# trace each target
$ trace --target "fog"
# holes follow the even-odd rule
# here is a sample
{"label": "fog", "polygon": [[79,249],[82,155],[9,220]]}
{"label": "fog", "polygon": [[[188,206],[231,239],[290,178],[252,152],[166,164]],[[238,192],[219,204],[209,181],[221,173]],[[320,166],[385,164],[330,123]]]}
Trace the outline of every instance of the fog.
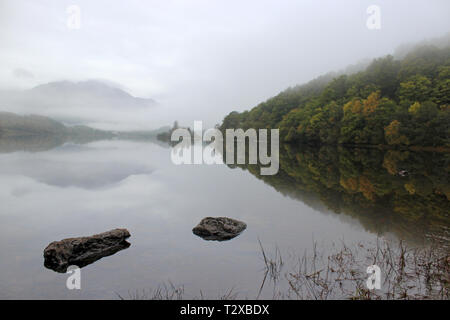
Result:
{"label": "fog", "polygon": [[[134,97],[154,99],[157,104],[144,110],[123,106],[120,111],[115,107],[109,110],[107,105],[84,107],[60,105],[50,108],[45,99],[32,108],[23,108],[7,99],[0,104],[2,110],[43,114],[67,121],[74,119],[101,128],[139,129],[154,128],[179,120],[180,124],[192,126],[194,120],[204,120],[204,128],[219,123],[229,111],[249,109],[290,86],[303,83],[325,73],[342,69],[351,64],[392,53],[400,45],[443,36],[450,31],[450,2],[446,0],[414,1],[333,1],[213,1],[209,0],[169,1],[121,1],[1,0],[0,5],[0,95],[8,95],[5,91],[28,90],[38,85],[65,80],[77,82],[92,79],[100,79],[124,90]],[[369,15],[366,11],[370,5],[378,5],[380,9],[380,29],[369,29],[366,24]],[[80,10],[80,28],[70,28],[67,23],[72,14],[66,11],[69,5],[77,5]]]}

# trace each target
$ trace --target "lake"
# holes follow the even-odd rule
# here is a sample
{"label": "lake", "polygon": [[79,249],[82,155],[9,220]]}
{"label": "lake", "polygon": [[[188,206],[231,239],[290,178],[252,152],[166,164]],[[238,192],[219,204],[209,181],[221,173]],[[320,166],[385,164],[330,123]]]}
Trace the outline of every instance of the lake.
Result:
{"label": "lake", "polygon": [[[282,145],[280,149],[280,172],[274,176],[260,176],[258,166],[229,167],[225,165],[174,165],[170,159],[170,147],[149,142],[116,140],[96,141],[83,144],[65,143],[43,138],[30,141],[0,141],[0,299],[118,299],[119,295],[126,298],[137,291],[149,290],[166,285],[183,286],[187,297],[219,297],[231,290],[243,298],[256,298],[264,276],[260,242],[268,252],[279,251],[286,261],[308,250],[316,243],[326,249],[333,243],[375,242],[378,237],[395,240],[402,239],[414,246],[426,245],[430,239],[437,239],[443,247],[448,247],[450,230],[450,154],[323,147],[319,149],[300,149]],[[131,234],[130,247],[81,268],[81,290],[67,290],[66,285],[67,275],[44,267],[43,250],[51,242],[71,237],[88,236],[115,228],[127,228]],[[233,218],[247,223],[247,230],[230,241],[206,241],[192,233],[192,228],[207,216]],[[262,289],[260,297],[271,298],[274,292],[268,285]]]}

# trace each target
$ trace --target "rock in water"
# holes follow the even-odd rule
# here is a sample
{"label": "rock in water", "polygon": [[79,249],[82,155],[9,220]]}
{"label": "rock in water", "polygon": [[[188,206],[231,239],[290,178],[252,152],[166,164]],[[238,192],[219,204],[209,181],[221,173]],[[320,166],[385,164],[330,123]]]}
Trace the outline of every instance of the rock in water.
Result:
{"label": "rock in water", "polygon": [[237,236],[246,229],[247,225],[243,222],[229,218],[223,217],[206,217],[192,230],[195,235],[201,237],[205,240],[213,240],[220,241],[229,240]]}
{"label": "rock in water", "polygon": [[398,173],[399,175],[403,177],[407,177],[409,174],[407,170],[400,170]]}
{"label": "rock in water", "polygon": [[44,266],[57,272],[65,273],[68,266],[75,265],[81,268],[102,258],[113,254],[121,250],[128,248],[131,244],[124,240],[130,237],[130,233],[125,229],[115,229],[110,231],[98,234],[88,237],[70,238],[50,243],[44,250]]}

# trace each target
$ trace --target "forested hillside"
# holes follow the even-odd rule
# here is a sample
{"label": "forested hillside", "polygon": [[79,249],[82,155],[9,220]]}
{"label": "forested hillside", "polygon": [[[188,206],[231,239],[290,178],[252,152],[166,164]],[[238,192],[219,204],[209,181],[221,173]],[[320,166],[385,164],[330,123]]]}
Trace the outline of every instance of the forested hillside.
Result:
{"label": "forested hillside", "polygon": [[51,135],[59,134],[61,135],[66,134],[66,127],[61,123],[43,116],[33,115],[29,115],[23,116],[8,112],[0,112],[0,136],[17,136],[40,135],[53,134]]}
{"label": "forested hillside", "polygon": [[394,147],[407,147],[416,146],[448,149],[450,145],[450,47],[439,48],[432,46],[423,46],[412,51],[399,61],[392,56],[376,59],[363,71],[350,75],[343,75],[334,78],[322,77],[303,85],[288,89],[248,111],[240,113],[232,111],[224,120],[220,129],[233,128],[280,128],[280,141],[292,143],[316,145],[331,144],[366,145],[388,145]]}
{"label": "forested hillside", "polygon": [[76,126],[68,127],[61,123],[45,116],[33,115],[19,115],[8,112],[0,112],[0,138],[39,136],[54,136],[69,137],[73,139],[113,138],[113,134],[111,132],[94,129],[89,127],[80,125]]}

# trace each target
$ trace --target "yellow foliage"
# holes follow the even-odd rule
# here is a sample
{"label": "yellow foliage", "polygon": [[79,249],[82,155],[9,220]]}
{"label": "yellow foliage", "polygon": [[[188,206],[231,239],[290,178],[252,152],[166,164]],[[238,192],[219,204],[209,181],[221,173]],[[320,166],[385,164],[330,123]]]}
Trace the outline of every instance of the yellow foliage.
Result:
{"label": "yellow foliage", "polygon": [[374,112],[378,106],[379,104],[380,95],[380,91],[375,91],[370,94],[366,100],[365,99],[363,103],[364,107],[363,112],[366,116]]}
{"label": "yellow foliage", "polygon": [[364,176],[360,176],[359,179],[359,189],[368,200],[375,200],[375,189],[373,185],[370,180],[366,177]]}
{"label": "yellow foliage", "polygon": [[413,114],[417,113],[420,108],[420,106],[421,106],[419,102],[414,102],[416,103],[412,104],[408,110],[409,113],[413,113]]}
{"label": "yellow foliage", "polygon": [[358,189],[358,183],[356,179],[351,177],[347,179],[346,179],[343,177],[341,177],[340,180],[340,185],[345,189],[349,191],[356,192]]}
{"label": "yellow foliage", "polygon": [[352,101],[348,102],[343,106],[343,109],[344,113],[347,113],[350,109],[351,111]]}
{"label": "yellow foliage", "polygon": [[406,136],[402,135],[400,135],[400,129],[401,123],[397,120],[393,120],[389,125],[384,128],[385,134],[385,138],[389,145],[393,145],[404,144],[408,145],[409,141]]}
{"label": "yellow foliage", "polygon": [[362,105],[360,100],[359,99],[355,99],[345,104],[343,108],[344,112],[345,113],[349,112],[356,113],[360,113],[362,109]]}
{"label": "yellow foliage", "polygon": [[415,192],[415,188],[413,184],[414,183],[409,182],[411,183],[406,183],[404,186],[407,191],[411,194],[414,194]]}
{"label": "yellow foliage", "polygon": [[362,108],[362,104],[361,104],[360,100],[355,100],[352,106],[352,113],[360,113]]}
{"label": "yellow foliage", "polygon": [[387,170],[389,174],[394,175],[396,175],[398,170],[397,169],[397,165],[396,160],[392,157],[388,157],[386,154],[383,161],[383,167]]}

